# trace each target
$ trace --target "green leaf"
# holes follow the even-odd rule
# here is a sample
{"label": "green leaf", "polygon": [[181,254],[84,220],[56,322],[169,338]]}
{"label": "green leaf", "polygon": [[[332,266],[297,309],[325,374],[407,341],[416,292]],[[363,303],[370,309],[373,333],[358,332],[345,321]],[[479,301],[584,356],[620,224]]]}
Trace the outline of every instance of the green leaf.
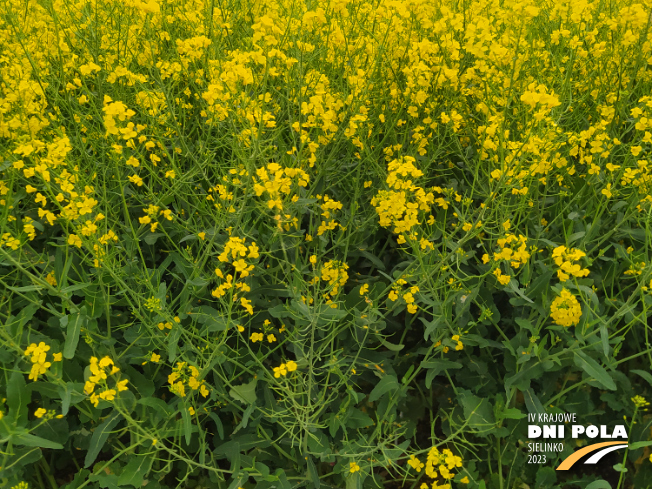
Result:
{"label": "green leaf", "polygon": [[612,489],[612,486],[607,482],[603,480],[598,480],[592,482],[585,487],[585,489]]}
{"label": "green leaf", "polygon": [[209,417],[215,422],[218,433],[220,440],[224,440],[224,430],[223,425],[220,419],[217,414],[213,412],[209,412]]}
{"label": "green leaf", "polygon": [[31,401],[31,391],[27,391],[26,384],[23,374],[19,370],[14,370],[11,375],[6,388],[7,396],[7,402],[9,409],[8,414],[14,418],[18,426],[25,426],[27,419],[27,406]]}
{"label": "green leaf", "polygon": [[640,370],[631,370],[630,372],[634,373],[640,376],[644,379],[652,386],[652,375],[648,372]]}
{"label": "green leaf", "polygon": [[144,238],[145,243],[149,245],[151,245],[155,244],[159,237],[164,236],[164,234],[162,233],[148,233]]}
{"label": "green leaf", "polygon": [[78,283],[80,284],[76,284],[68,286],[62,289],[61,290],[60,292],[65,294],[73,292],[87,288],[92,284],[88,283]]}
{"label": "green leaf", "polygon": [[247,404],[253,404],[256,400],[256,389],[257,379],[255,379],[249,383],[235,386],[231,389],[229,393],[234,399]]}
{"label": "green leaf", "polygon": [[65,416],[68,412],[70,406],[78,403],[87,398],[82,392],[84,384],[80,383],[67,382],[65,386],[60,386],[56,389],[62,402],[62,414]]}
{"label": "green leaf", "polygon": [[[67,332],[63,352],[63,357],[67,359],[73,359],[79,340],[81,329],[86,325],[87,317],[81,310],[79,313],[65,316],[66,320],[63,318],[60,319],[61,324],[67,321]],[[86,307],[81,307],[84,312]]]}
{"label": "green leaf", "polygon": [[373,402],[383,396],[387,392],[395,390],[399,388],[399,384],[396,377],[393,375],[385,375],[375,386],[372,390],[369,395],[369,401]]}
{"label": "green leaf", "polygon": [[122,471],[118,480],[118,484],[121,488],[126,485],[130,485],[134,487],[139,488],[143,485],[143,481],[150,469],[153,459],[152,457],[142,456],[137,456],[132,458]]}
{"label": "green leaf", "polygon": [[528,412],[535,414],[543,414],[546,412],[545,409],[536,395],[533,391],[531,387],[522,391],[523,393],[524,399]]}
{"label": "green leaf", "polygon": [[442,359],[436,359],[421,363],[421,367],[429,370],[426,375],[425,384],[428,389],[431,387],[432,381],[435,377],[444,371],[451,369],[458,369],[462,368],[462,364],[453,361]]}
{"label": "green leaf", "polygon": [[646,447],[652,445],[652,440],[648,440],[650,441],[642,441],[630,444],[629,446],[629,450],[631,451]]}
{"label": "green leaf", "polygon": [[526,417],[526,414],[516,408],[507,408],[501,413],[504,419],[521,419]]}
{"label": "green leaf", "polygon": [[192,433],[192,426],[193,428],[191,417],[187,407],[183,404],[179,404],[180,410],[181,410],[183,427],[186,444],[190,445]]}
{"label": "green leaf", "polygon": [[606,370],[593,359],[581,351],[576,349],[574,359],[576,365],[584,370],[590,377],[594,379],[605,388],[609,390],[616,390],[616,386],[613,380]]}
{"label": "green leaf", "polygon": [[387,348],[392,351],[397,352],[403,349],[405,345],[396,345],[388,342],[383,338],[379,336],[378,338],[381,344]]}
{"label": "green leaf", "polygon": [[318,473],[314,463],[312,460],[312,457],[308,456],[307,459],[307,465],[308,469],[307,472],[308,477],[313,484],[316,489],[320,489],[320,481]]}
{"label": "green leaf", "polygon": [[486,432],[495,426],[495,420],[492,407],[488,400],[484,398],[480,398],[476,396],[469,391],[464,389],[459,389],[459,393],[458,398],[463,409],[465,417],[468,421],[469,426],[481,432]]}
{"label": "green leaf", "polygon": [[292,486],[291,486],[283,469],[278,469],[275,471],[275,475],[277,476],[280,483],[280,489],[291,489]]}
{"label": "green leaf", "polygon": [[530,363],[524,364],[520,371],[511,376],[505,378],[504,383],[506,391],[509,394],[510,387],[514,386],[522,390],[528,389],[530,384],[530,380],[534,378],[538,378],[544,370],[544,367],[540,361],[533,359]]}
{"label": "green leaf", "polygon": [[255,403],[251,403],[248,407],[243,414],[242,420],[234,430],[232,434],[234,434],[240,430],[241,429],[245,428],[248,424],[249,419],[255,407]]}
{"label": "green leaf", "polygon": [[17,444],[26,446],[43,448],[58,449],[63,449],[63,445],[59,443],[48,440],[38,436],[32,435],[28,433],[25,433],[20,435],[13,438],[13,441]]}
{"label": "green leaf", "polygon": [[160,413],[165,417],[170,417],[173,413],[172,409],[162,399],[151,396],[153,397],[149,397],[139,398],[137,402],[139,404],[147,406],[154,409]]}
{"label": "green leaf", "polygon": [[168,336],[168,341],[167,350],[169,361],[172,362],[176,359],[178,342],[180,338],[181,334],[181,329],[178,325],[173,328],[172,332]]}
{"label": "green leaf", "polygon": [[111,433],[111,431],[120,420],[121,414],[114,410],[111,415],[100,425],[93,431],[88,451],[85,458],[84,467],[87,468],[92,465],[102,449]]}
{"label": "green leaf", "polygon": [[200,306],[197,310],[197,312],[193,312],[193,316],[196,316],[197,321],[201,324],[206,324],[208,332],[212,332],[223,331],[227,329],[227,323],[223,315],[215,309],[209,306]]}

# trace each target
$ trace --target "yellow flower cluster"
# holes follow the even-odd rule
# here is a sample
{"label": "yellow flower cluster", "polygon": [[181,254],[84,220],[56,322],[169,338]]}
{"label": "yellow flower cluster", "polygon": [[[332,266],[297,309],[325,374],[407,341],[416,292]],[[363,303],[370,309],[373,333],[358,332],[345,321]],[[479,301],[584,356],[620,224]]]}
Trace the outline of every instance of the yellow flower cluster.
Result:
{"label": "yellow flower cluster", "polygon": [[[415,455],[411,455],[407,463],[419,473],[425,467],[425,472],[427,476],[433,480],[430,486],[425,482],[421,484],[420,489],[451,489],[450,481],[455,476],[454,469],[462,467],[462,458],[454,455],[449,449],[445,449],[440,452],[436,447],[432,447],[427,454],[427,459],[425,464],[418,459]],[[463,483],[469,483],[467,476],[460,481]],[[437,480],[442,480],[440,485]]]}
{"label": "yellow flower cluster", "polygon": [[296,370],[298,366],[296,362],[292,361],[288,361],[287,363],[281,363],[280,366],[273,368],[274,376],[275,378],[279,378],[281,376],[286,376],[288,372],[292,372]]}
{"label": "yellow flower cluster", "polygon": [[554,299],[551,305],[551,317],[556,324],[567,327],[579,324],[582,312],[581,307],[575,296],[571,292],[564,288],[563,288],[560,295]]}
{"label": "yellow flower cluster", "polygon": [[[97,407],[100,399],[108,401],[114,400],[117,393],[123,391],[128,390],[127,386],[128,380],[116,380],[114,388],[109,388],[107,383],[108,377],[113,375],[120,370],[114,363],[110,357],[106,356],[100,360],[93,356],[90,360],[90,370],[92,374],[86,382],[84,388],[84,394],[91,395],[90,400],[93,405]],[[94,392],[95,388],[100,383],[104,388],[99,394]]]}
{"label": "yellow flower cluster", "polygon": [[333,288],[326,294],[334,298],[339,292],[341,287],[345,285],[349,277],[347,270],[349,268],[346,263],[335,260],[330,260],[324,264],[321,269],[321,279],[327,282]]}
{"label": "yellow flower cluster", "polygon": [[[451,337],[451,342],[455,344],[455,351],[459,351],[463,350],[464,346],[463,343],[460,338],[460,335],[456,334]],[[432,347],[436,348],[442,345],[442,341],[441,340],[436,342]],[[450,350],[449,346],[443,346],[442,351],[444,353],[448,353],[449,349]]]}
{"label": "yellow flower cluster", "polygon": [[[322,213],[321,215],[327,220],[321,222],[318,228],[317,235],[320,236],[328,230],[333,230],[339,224],[333,219],[331,219],[331,211],[338,210],[342,210],[342,204],[339,202],[329,198],[328,195],[324,195],[323,198],[324,203],[321,205]],[[318,194],[317,198],[321,197]]]}
{"label": "yellow flower cluster", "polygon": [[[254,264],[247,263],[244,258],[255,259],[259,258],[259,249],[254,241],[248,247],[245,240],[237,237],[230,237],[223,251],[217,258],[222,262],[231,263],[241,279],[246,278],[254,268]],[[224,281],[214,289],[211,294],[214,297],[219,298],[224,296],[227,290],[236,289],[243,293],[250,291],[250,287],[244,281],[234,283],[234,277],[231,273],[225,276],[220,268],[215,268],[215,275]],[[241,306],[251,315],[253,314],[253,308],[250,301],[244,297],[240,297]],[[238,296],[236,293],[233,298],[234,302],[238,300]]]}
{"label": "yellow flower cluster", "polygon": [[429,211],[435,200],[434,194],[430,192],[426,193],[424,189],[413,184],[412,178],[417,178],[423,176],[423,172],[414,166],[415,158],[408,156],[403,156],[388,163],[388,174],[386,182],[391,190],[380,190],[371,202],[379,216],[381,226],[386,227],[394,226],[393,232],[397,234],[406,233],[420,223],[419,216],[419,211]]}
{"label": "yellow flower cluster", "polygon": [[[522,265],[524,265],[531,256],[527,249],[527,238],[520,234],[518,238],[513,234],[507,234],[505,238],[498,239],[497,242],[502,251],[493,254],[493,260],[498,262],[502,260],[509,261],[511,266],[514,268],[518,268]],[[488,255],[483,255],[483,262],[488,262]]]}
{"label": "yellow flower cluster", "polygon": [[267,206],[270,210],[276,208],[280,212],[283,208],[283,196],[287,196],[291,192],[293,183],[296,183],[300,187],[306,187],[309,181],[309,177],[307,173],[301,169],[291,168],[283,168],[277,163],[270,163],[264,168],[260,168],[255,172],[259,179],[253,178],[254,184],[254,193],[259,197],[265,193],[267,194]]}
{"label": "yellow flower cluster", "polygon": [[402,278],[398,278],[392,286],[392,290],[389,292],[388,297],[393,303],[399,298],[399,294],[403,294],[401,296],[404,300],[407,306],[407,311],[411,314],[416,314],[418,307],[415,302],[414,294],[420,291],[419,286],[411,286],[408,291],[402,292],[402,286],[407,284],[406,280]]}
{"label": "yellow flower cluster", "polygon": [[170,392],[171,392],[181,397],[186,397],[186,382],[191,391],[199,390],[199,392],[205,399],[209,394],[210,392],[207,388],[204,380],[199,381],[198,378],[200,374],[198,370],[195,366],[189,365],[185,362],[177,362],[176,366],[168,376],[168,380]]}
{"label": "yellow flower cluster", "polygon": [[[39,342],[39,344],[31,343],[24,351],[24,355],[31,356],[32,367],[28,378],[37,382],[39,375],[44,375],[52,364],[53,363],[47,361],[47,352],[52,348],[43,342]],[[54,353],[52,361],[62,361],[62,353]]]}
{"label": "yellow flower cluster", "polygon": [[143,209],[145,216],[139,218],[139,222],[142,224],[150,224],[150,231],[154,233],[160,223],[151,221],[157,217],[157,213],[159,210],[159,206],[153,205],[149,205],[148,207]]}
{"label": "yellow flower cluster", "polygon": [[13,250],[17,250],[20,246],[20,240],[12,236],[11,233],[7,232],[2,234],[0,238],[0,247],[5,246]]}
{"label": "yellow flower cluster", "polygon": [[554,262],[558,267],[557,274],[560,281],[563,282],[567,281],[571,275],[577,277],[585,277],[589,274],[589,270],[586,268],[582,269],[581,265],[574,263],[587,255],[580,250],[575,248],[567,248],[564,246],[559,246],[554,249],[552,255]]}

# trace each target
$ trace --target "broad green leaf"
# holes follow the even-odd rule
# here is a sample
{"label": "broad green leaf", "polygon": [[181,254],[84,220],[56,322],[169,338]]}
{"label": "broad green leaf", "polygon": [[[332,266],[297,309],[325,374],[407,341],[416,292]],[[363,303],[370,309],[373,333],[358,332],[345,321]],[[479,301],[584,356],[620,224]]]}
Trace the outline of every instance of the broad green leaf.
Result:
{"label": "broad green leaf", "polygon": [[256,401],[256,389],[257,379],[254,380],[246,384],[242,384],[234,387],[228,392],[234,399],[239,401],[243,403],[250,404]]}
{"label": "broad green leaf", "polygon": [[506,377],[504,382],[506,391],[509,394],[510,387],[514,386],[522,390],[528,389],[530,384],[530,380],[534,378],[538,378],[545,369],[541,362],[534,358],[531,362],[522,366],[521,370],[513,375]]}
{"label": "broad green leaf", "polygon": [[508,419],[521,419],[526,417],[526,414],[516,408],[506,408],[502,413],[503,418]]}
{"label": "broad green leaf", "polygon": [[200,324],[205,324],[208,332],[212,332],[223,331],[227,329],[227,323],[222,313],[209,306],[200,306],[193,314]]}
{"label": "broad green leaf", "polygon": [[316,468],[311,456],[307,456],[307,473],[309,479],[312,483],[316,489],[320,489],[320,479]]}
{"label": "broad green leaf", "polygon": [[469,426],[479,431],[480,433],[489,431],[495,424],[495,420],[492,406],[487,399],[477,397],[469,391],[464,389],[458,389],[458,398]]}
{"label": "broad green leaf", "polygon": [[140,455],[132,457],[128,464],[124,468],[118,479],[118,484],[121,488],[126,485],[130,485],[134,487],[139,488],[143,485],[143,481],[150,469],[153,459],[152,457]]}
{"label": "broad green leaf", "polygon": [[86,315],[81,312],[74,314],[67,315],[67,332],[63,352],[63,357],[67,359],[73,359],[79,340],[81,329],[85,326],[87,319]]}
{"label": "broad green leaf", "polygon": [[222,422],[217,414],[211,411],[208,415],[215,423],[218,433],[220,440],[224,440],[224,430]]}
{"label": "broad green leaf", "polygon": [[648,440],[650,441],[642,441],[630,444],[629,445],[629,450],[631,451],[646,447],[652,445],[652,440]]}
{"label": "broad green leaf", "polygon": [[546,412],[545,409],[531,387],[522,391],[523,393],[525,403],[527,408],[530,413],[542,414]]}
{"label": "broad green leaf", "polygon": [[255,407],[255,403],[251,403],[248,407],[243,414],[242,420],[234,430],[233,433],[234,434],[248,425],[249,418],[251,415]]}
{"label": "broad green leaf", "polygon": [[18,426],[24,426],[27,420],[27,406],[31,401],[31,391],[26,390],[26,383],[23,375],[19,370],[14,370],[11,374],[6,388],[7,396],[8,414],[14,418]]}
{"label": "broad green leaf", "polygon": [[168,341],[167,350],[169,361],[172,362],[176,359],[177,355],[177,350],[178,344],[181,334],[181,328],[178,326],[172,328],[172,330],[168,336]]}
{"label": "broad green leaf", "polygon": [[91,466],[104,446],[110,435],[111,431],[120,420],[122,415],[117,411],[113,411],[111,415],[100,425],[94,430],[91,439],[89,448],[84,461],[84,467],[87,468]]}
{"label": "broad green leaf", "polygon": [[404,345],[396,345],[388,342],[383,338],[379,336],[378,338],[382,345],[386,347],[388,349],[392,351],[397,352],[401,350],[406,346]]}
{"label": "broad green leaf", "polygon": [[173,413],[172,409],[162,399],[154,397],[146,397],[138,399],[137,403],[147,406],[154,409],[166,417],[170,417]]}
{"label": "broad green leaf", "polygon": [[428,369],[426,376],[425,383],[426,388],[428,389],[431,387],[432,381],[436,376],[445,371],[449,369],[458,369],[462,368],[462,364],[457,362],[452,361],[443,359],[436,359],[421,363],[422,368]]}
{"label": "broad green leaf", "polygon": [[600,480],[592,482],[585,487],[585,489],[612,489],[612,486],[607,482],[603,480]]}
{"label": "broad green leaf", "polygon": [[57,390],[58,393],[62,402],[62,413],[64,416],[68,413],[70,406],[78,403],[87,398],[87,397],[83,392],[84,383],[79,383],[67,382],[65,386],[59,386]]}
{"label": "broad green leaf", "polygon": [[186,444],[190,445],[192,433],[192,427],[193,427],[190,413],[187,407],[183,404],[178,404],[181,411],[183,428]]}
{"label": "broad green leaf", "polygon": [[593,359],[580,350],[575,350],[574,359],[576,365],[584,370],[590,377],[594,379],[605,388],[611,390],[616,390],[616,386],[613,380],[606,370]]}
{"label": "broad green leaf", "polygon": [[648,372],[641,370],[631,370],[630,372],[636,374],[640,376],[644,379],[652,386],[652,375]]}
{"label": "broad green leaf", "polygon": [[369,401],[373,402],[383,396],[387,392],[395,390],[399,388],[399,384],[395,376],[391,375],[385,375],[375,386],[372,390],[369,395]]}
{"label": "broad green leaf", "polygon": [[12,439],[17,444],[26,446],[43,448],[56,449],[63,449],[63,445],[59,443],[48,440],[41,437],[26,433],[17,436]]}

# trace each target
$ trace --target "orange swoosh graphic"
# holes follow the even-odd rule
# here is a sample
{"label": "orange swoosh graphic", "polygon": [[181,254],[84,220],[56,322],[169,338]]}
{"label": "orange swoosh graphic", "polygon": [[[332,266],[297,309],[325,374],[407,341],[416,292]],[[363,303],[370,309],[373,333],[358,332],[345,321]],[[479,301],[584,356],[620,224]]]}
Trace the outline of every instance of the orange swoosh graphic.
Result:
{"label": "orange swoosh graphic", "polygon": [[573,466],[579,459],[588,454],[601,448],[613,445],[624,444],[624,441],[618,441],[614,442],[604,442],[590,445],[579,450],[575,452],[566,458],[555,470],[567,470]]}

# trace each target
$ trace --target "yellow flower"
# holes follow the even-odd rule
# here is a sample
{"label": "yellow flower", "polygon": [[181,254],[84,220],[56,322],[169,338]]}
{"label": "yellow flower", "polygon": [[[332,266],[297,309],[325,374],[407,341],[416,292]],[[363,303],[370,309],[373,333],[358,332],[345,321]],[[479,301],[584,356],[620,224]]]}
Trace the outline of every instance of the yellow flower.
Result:
{"label": "yellow flower", "polygon": [[81,249],[82,243],[81,239],[78,236],[74,234],[70,234],[68,237],[68,244],[76,246]]}
{"label": "yellow flower", "polygon": [[188,411],[190,415],[194,415],[195,413],[195,411],[193,407],[189,407],[188,410]]}
{"label": "yellow flower", "polygon": [[469,480],[468,476],[466,476],[460,480],[460,483],[467,484],[471,481]]}
{"label": "yellow flower", "polygon": [[274,334],[269,334],[267,337],[268,342],[271,343],[275,342],[276,340],[276,338]]}
{"label": "yellow flower", "polygon": [[287,373],[286,364],[282,363],[279,367],[274,367],[273,369],[275,378],[279,378],[282,374],[284,377]]}
{"label": "yellow flower", "polygon": [[263,333],[252,333],[250,339],[250,340],[254,343],[258,341],[263,341]]}
{"label": "yellow flower", "polygon": [[53,356],[53,361],[55,362],[62,361],[62,353],[60,352],[58,353],[54,353]]}
{"label": "yellow flower", "polygon": [[42,418],[46,413],[47,412],[46,409],[40,408],[39,408],[34,412],[34,416],[38,418]]}
{"label": "yellow flower", "polygon": [[86,381],[83,391],[87,395],[92,393],[93,392],[95,387],[95,383],[90,381]]}
{"label": "yellow flower", "polygon": [[555,323],[556,324],[566,327],[579,324],[580,318],[582,313],[580,304],[572,293],[566,289],[563,288],[559,297],[554,299],[551,305],[551,313],[550,315]]}
{"label": "yellow flower", "polygon": [[206,233],[204,232],[200,232],[199,234],[198,232],[198,236],[201,240],[205,240]]}
{"label": "yellow flower", "polygon": [[413,455],[411,455],[410,458],[407,463],[418,472],[422,471],[421,470],[425,465],[418,459]]}
{"label": "yellow flower", "polygon": [[369,285],[367,284],[363,284],[360,288],[359,292],[361,296],[367,293],[369,289]]}
{"label": "yellow flower", "polygon": [[150,361],[154,363],[158,363],[161,357],[157,354],[152,352]]}
{"label": "yellow flower", "polygon": [[298,366],[296,362],[292,361],[288,361],[286,364],[286,368],[288,371],[289,372],[295,371],[296,370]]}
{"label": "yellow flower", "polygon": [[360,466],[355,462],[350,462],[350,473],[354,473],[360,470]]}

